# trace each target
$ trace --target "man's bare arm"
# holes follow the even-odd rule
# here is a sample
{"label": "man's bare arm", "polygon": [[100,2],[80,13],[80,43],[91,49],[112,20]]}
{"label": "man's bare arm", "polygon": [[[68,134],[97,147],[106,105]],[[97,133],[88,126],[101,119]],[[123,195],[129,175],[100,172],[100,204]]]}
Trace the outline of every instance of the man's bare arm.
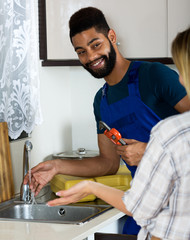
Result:
{"label": "man's bare arm", "polygon": [[[73,159],[55,159],[40,163],[31,170],[31,178],[30,187],[33,192],[37,195],[44,186],[57,174],[63,174],[75,176],[88,177],[92,177],[105,175],[112,174],[116,173],[119,167],[120,161],[120,156],[116,152],[115,145],[103,134],[98,134],[98,143],[100,151],[100,155],[96,157],[81,159],[83,160]],[[24,184],[27,184],[29,181],[29,174],[27,174],[24,179]]]}
{"label": "man's bare arm", "polygon": [[190,110],[190,100],[188,96],[187,95],[179,101],[174,107],[178,112],[182,113],[186,111]]}

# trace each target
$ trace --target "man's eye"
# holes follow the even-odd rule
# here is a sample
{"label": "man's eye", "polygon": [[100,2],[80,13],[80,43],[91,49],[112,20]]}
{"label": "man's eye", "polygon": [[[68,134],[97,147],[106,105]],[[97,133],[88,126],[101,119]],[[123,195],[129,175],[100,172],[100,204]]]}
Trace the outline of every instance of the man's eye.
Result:
{"label": "man's eye", "polygon": [[78,51],[77,54],[80,55],[84,54],[86,52],[84,51]]}
{"label": "man's eye", "polygon": [[98,48],[96,47],[100,46],[100,43],[96,43],[94,46],[94,48]]}

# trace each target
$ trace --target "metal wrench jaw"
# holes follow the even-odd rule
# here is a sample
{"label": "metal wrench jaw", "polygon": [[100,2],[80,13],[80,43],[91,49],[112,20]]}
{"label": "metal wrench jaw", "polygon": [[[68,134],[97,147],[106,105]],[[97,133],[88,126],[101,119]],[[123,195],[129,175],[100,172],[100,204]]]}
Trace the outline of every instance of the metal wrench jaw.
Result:
{"label": "metal wrench jaw", "polygon": [[105,129],[109,131],[112,129],[107,125],[107,124],[102,121],[99,121],[99,129],[101,130]]}
{"label": "metal wrench jaw", "polygon": [[102,121],[99,121],[99,128],[100,130],[107,129],[104,132],[105,135],[114,143],[120,145],[126,145],[126,144],[122,138],[121,139],[121,135],[116,129],[112,128],[112,130],[107,124]]}

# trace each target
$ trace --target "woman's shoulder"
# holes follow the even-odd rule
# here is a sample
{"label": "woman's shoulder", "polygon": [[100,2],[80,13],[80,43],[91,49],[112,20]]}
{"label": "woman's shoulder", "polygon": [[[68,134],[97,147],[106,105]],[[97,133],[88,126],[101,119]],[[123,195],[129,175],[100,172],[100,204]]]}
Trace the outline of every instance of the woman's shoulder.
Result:
{"label": "woman's shoulder", "polygon": [[163,139],[168,139],[176,136],[183,132],[189,132],[190,135],[190,111],[186,111],[188,112],[178,114],[167,118],[163,120],[162,120],[155,126],[153,128],[151,132],[151,134],[158,135]]}

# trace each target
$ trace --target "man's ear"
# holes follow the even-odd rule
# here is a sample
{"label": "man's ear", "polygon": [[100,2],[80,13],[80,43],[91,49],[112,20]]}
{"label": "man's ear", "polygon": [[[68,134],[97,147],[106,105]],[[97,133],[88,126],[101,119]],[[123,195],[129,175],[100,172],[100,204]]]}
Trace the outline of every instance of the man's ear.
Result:
{"label": "man's ear", "polygon": [[116,43],[116,34],[113,29],[110,29],[108,33],[108,37],[109,39],[112,43]]}

